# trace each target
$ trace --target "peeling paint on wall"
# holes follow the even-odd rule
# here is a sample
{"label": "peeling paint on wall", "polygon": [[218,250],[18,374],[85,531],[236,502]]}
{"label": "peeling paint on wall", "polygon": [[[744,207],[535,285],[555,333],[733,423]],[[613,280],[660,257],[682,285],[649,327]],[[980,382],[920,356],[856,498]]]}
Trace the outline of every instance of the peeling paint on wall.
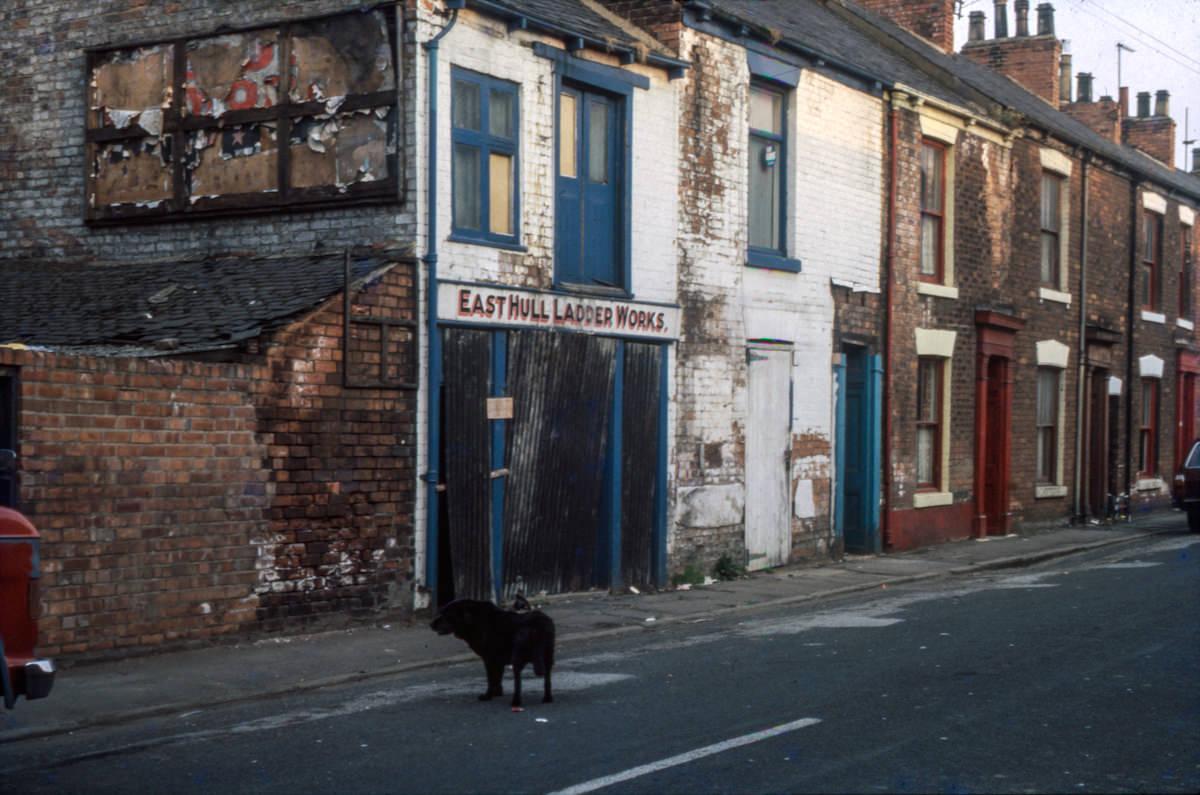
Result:
{"label": "peeling paint on wall", "polygon": [[230,110],[242,110],[254,108],[269,108],[276,104],[280,78],[278,59],[278,33],[272,30],[241,34],[234,34],[188,42],[185,113],[199,116],[220,117]]}

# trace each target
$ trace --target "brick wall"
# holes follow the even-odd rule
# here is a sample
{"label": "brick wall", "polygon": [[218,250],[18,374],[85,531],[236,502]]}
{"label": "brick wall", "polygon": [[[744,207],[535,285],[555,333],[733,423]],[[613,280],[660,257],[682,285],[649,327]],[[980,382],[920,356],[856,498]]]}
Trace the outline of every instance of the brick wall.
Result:
{"label": "brick wall", "polygon": [[[414,435],[412,393],[391,389],[345,390],[341,385],[342,331],[338,299],[263,344],[264,355],[248,356],[244,363],[89,357],[0,348],[0,364],[19,367],[19,504],[42,534],[42,652],[51,656],[96,657],[204,641],[232,634],[300,626],[317,618],[378,608],[411,606],[413,540]],[[355,298],[362,308],[400,318],[413,317],[411,270],[401,267]],[[397,352],[392,360],[413,369]]]}
{"label": "brick wall", "polygon": [[1001,74],[1009,77],[1056,107],[1060,100],[1060,60],[1063,43],[1051,34],[968,42],[961,48],[961,54]]}
{"label": "brick wall", "polygon": [[1135,147],[1173,168],[1175,148],[1175,121],[1167,116],[1155,117],[1128,117],[1123,120],[1121,126],[1123,141],[1126,145]]}
{"label": "brick wall", "polygon": [[858,4],[890,18],[897,24],[929,40],[947,52],[953,52],[954,20],[955,3],[951,0],[857,0]]}
{"label": "brick wall", "polygon": [[1122,109],[1120,103],[1110,100],[1103,100],[1094,102],[1077,102],[1064,105],[1060,109],[1114,143],[1121,143],[1122,117]]}
{"label": "brick wall", "polygon": [[[282,4],[273,0],[170,2],[148,4],[143,0],[83,0],[72,3],[53,2],[23,3],[3,12],[9,31],[0,44],[0,61],[5,64],[5,77],[0,83],[0,103],[13,111],[0,120],[0,180],[6,188],[0,194],[0,259],[28,257],[92,260],[153,259],[269,248],[305,249],[320,245],[335,247],[410,240],[416,231],[412,202],[378,207],[280,213],[143,225],[91,226],[84,225],[85,48],[214,33],[221,25],[236,27],[361,7],[357,0],[315,0]],[[414,160],[412,118],[403,118],[401,163]],[[412,46],[401,47],[406,94],[412,93]],[[410,168],[403,196],[412,196],[414,185]]]}

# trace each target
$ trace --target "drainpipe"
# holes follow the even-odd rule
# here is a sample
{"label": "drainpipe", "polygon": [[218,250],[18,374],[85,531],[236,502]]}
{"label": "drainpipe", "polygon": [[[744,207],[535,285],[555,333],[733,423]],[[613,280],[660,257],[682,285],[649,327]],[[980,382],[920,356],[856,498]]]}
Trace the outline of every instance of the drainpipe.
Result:
{"label": "drainpipe", "polygon": [[891,455],[892,413],[890,409],[890,398],[892,390],[891,376],[893,372],[893,301],[895,276],[894,265],[898,133],[898,116],[894,94],[890,97],[889,118],[889,163],[886,246],[885,253],[885,270],[887,281],[886,304],[884,322],[885,346],[882,398],[882,409],[884,424],[882,444],[882,471],[883,507],[881,522],[881,547],[886,549],[890,542],[891,484],[892,480]]}
{"label": "drainpipe", "polygon": [[1085,520],[1082,492],[1084,479],[1082,471],[1084,439],[1085,398],[1086,358],[1087,349],[1086,332],[1087,309],[1088,217],[1089,156],[1085,152],[1081,160],[1082,193],[1079,292],[1080,297],[1079,308],[1080,317],[1077,362],[1077,382],[1074,499],[1076,521],[1082,524]]}
{"label": "drainpipe", "polygon": [[1125,428],[1126,466],[1124,492],[1129,498],[1128,510],[1132,510],[1133,476],[1132,424],[1135,326],[1138,309],[1136,302],[1136,286],[1139,269],[1137,239],[1141,217],[1138,204],[1138,190],[1139,182],[1135,179],[1131,179],[1130,186],[1131,208],[1129,273],[1128,294],[1126,374],[1126,383],[1124,387],[1126,416]]}
{"label": "drainpipe", "polygon": [[437,320],[438,311],[437,296],[438,285],[437,266],[437,170],[438,51],[439,42],[456,24],[459,9],[465,6],[465,0],[447,0],[446,7],[453,9],[449,22],[430,40],[423,45],[427,53],[428,76],[427,250],[423,260],[427,268],[426,281],[426,299],[429,370],[427,388],[428,413],[427,448],[428,466],[424,478],[427,490],[426,561],[426,583],[430,590],[435,608],[437,597],[438,546],[438,486],[440,479],[440,391],[442,383],[442,352]]}

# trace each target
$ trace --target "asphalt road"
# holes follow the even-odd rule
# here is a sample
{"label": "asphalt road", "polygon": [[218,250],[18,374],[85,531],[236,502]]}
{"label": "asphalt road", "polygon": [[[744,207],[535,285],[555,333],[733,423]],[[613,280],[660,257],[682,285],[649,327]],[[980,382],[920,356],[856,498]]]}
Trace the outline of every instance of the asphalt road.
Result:
{"label": "asphalt road", "polygon": [[1200,784],[1200,537],[1180,534],[1062,559],[1045,566],[895,588],[835,601],[663,628],[654,634],[562,647],[554,674],[555,704],[540,703],[540,681],[527,679],[526,711],[513,714],[506,699],[481,704],[474,697],[484,689],[482,665],[470,664],[297,696],[12,744],[0,747],[0,792],[177,792],[551,792],[1197,792]]}

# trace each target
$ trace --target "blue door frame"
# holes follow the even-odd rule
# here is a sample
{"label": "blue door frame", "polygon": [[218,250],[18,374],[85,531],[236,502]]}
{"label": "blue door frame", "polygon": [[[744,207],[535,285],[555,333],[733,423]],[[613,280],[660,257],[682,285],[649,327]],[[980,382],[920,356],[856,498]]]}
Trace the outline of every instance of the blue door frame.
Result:
{"label": "blue door frame", "polygon": [[[881,396],[882,392],[882,356],[868,354],[865,348],[850,347],[835,366],[837,393],[835,440],[835,483],[834,536],[842,541],[845,549],[873,554],[881,551],[879,498],[880,494],[880,460],[882,444]],[[859,498],[851,504],[852,516],[847,513],[848,495],[856,493]],[[847,465],[852,459],[855,465],[852,472]]]}
{"label": "blue door frame", "polygon": [[[625,343],[619,341],[614,381],[612,407],[608,418],[610,443],[605,458],[605,486],[597,532],[597,578],[611,587],[619,587],[622,581],[621,560],[622,471],[624,364]],[[663,343],[660,348],[657,412],[657,432],[654,473],[651,562],[654,584],[662,586],[666,581],[666,531],[668,442],[667,438],[669,345]],[[505,482],[505,446],[508,423],[504,418],[491,421],[490,462],[493,473],[490,490],[491,509],[490,536],[492,584],[493,598],[499,601],[502,596]],[[504,397],[508,390],[508,335],[503,329],[493,333],[489,369],[490,397]],[[439,573],[436,556],[438,527],[431,526],[431,541],[426,570],[427,584],[430,593],[437,594]],[[433,438],[430,445],[440,444],[440,438]]]}

